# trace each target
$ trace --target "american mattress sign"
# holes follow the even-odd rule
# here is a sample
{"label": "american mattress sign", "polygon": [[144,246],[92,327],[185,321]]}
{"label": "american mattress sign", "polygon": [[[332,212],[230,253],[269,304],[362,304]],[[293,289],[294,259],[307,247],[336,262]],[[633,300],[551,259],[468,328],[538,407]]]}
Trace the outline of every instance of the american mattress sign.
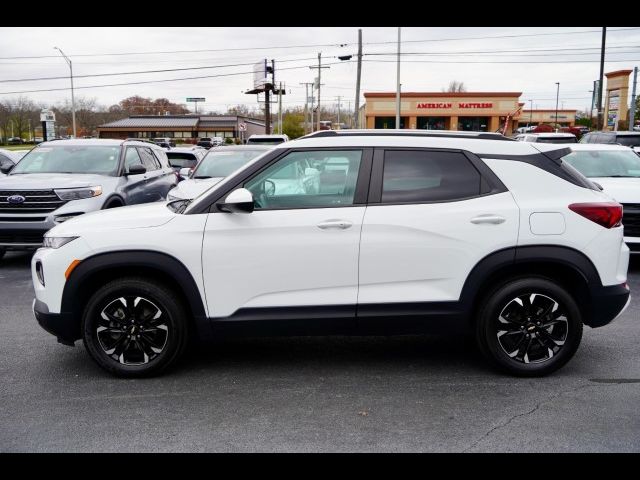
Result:
{"label": "american mattress sign", "polygon": [[[477,103],[461,102],[457,102],[457,108],[462,109],[482,109],[493,108],[493,104],[489,102],[490,103]],[[416,106],[417,109],[451,109],[454,103],[422,103],[418,102]]]}

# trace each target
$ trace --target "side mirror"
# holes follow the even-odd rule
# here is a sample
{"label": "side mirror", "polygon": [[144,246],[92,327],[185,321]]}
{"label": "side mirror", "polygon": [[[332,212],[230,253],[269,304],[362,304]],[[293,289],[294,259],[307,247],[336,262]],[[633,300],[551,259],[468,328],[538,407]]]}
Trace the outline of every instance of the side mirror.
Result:
{"label": "side mirror", "polygon": [[5,164],[0,167],[0,171],[4,174],[7,174],[13,169],[14,165],[11,165],[7,163],[8,164]]}
{"label": "side mirror", "polygon": [[216,205],[221,211],[229,213],[250,213],[254,211],[254,202],[253,197],[250,191],[244,188],[239,188],[230,193],[226,198],[224,203],[217,203]]}
{"label": "side mirror", "polygon": [[596,185],[602,192],[604,189],[602,185],[596,182],[591,181],[593,182],[592,183]]}
{"label": "side mirror", "polygon": [[146,167],[141,164],[136,164],[129,167],[129,171],[126,173],[129,175],[133,175],[142,174],[146,173]]}
{"label": "side mirror", "polygon": [[184,178],[189,178],[192,170],[188,167],[183,167],[185,168],[181,168],[179,171],[180,176]]}

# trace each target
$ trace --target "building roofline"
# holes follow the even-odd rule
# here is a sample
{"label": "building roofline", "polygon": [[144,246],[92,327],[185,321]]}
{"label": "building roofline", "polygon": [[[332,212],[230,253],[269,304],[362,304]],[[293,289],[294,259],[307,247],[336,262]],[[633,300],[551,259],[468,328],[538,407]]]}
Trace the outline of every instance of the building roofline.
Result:
{"label": "building roofline", "polygon": [[629,75],[634,71],[630,69],[629,70],[625,69],[626,70],[619,70],[603,74],[608,78],[613,77],[627,75]]}
{"label": "building roofline", "polygon": [[[434,97],[455,97],[466,98],[489,97],[520,97],[523,92],[401,92],[401,98]],[[364,98],[384,98],[392,96],[395,97],[396,92],[364,92]]]}

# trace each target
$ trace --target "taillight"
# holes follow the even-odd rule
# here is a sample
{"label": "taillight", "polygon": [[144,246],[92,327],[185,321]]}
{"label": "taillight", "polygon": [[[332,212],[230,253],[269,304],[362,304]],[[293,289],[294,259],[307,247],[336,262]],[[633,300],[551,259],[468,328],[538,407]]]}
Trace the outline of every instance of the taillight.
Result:
{"label": "taillight", "polygon": [[575,203],[568,206],[569,209],[590,220],[606,228],[611,228],[620,226],[622,221],[623,209],[621,204],[614,202],[604,202],[600,203]]}

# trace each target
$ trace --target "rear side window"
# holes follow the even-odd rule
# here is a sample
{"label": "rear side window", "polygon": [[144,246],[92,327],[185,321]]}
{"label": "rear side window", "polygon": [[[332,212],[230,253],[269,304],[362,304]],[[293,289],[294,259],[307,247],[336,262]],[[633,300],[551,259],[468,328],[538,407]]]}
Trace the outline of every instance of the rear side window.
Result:
{"label": "rear side window", "polygon": [[165,151],[160,149],[153,149],[152,152],[157,159],[159,161],[162,168],[168,168],[170,167],[169,160]]}
{"label": "rear side window", "polygon": [[481,187],[481,177],[479,173],[466,157],[462,153],[452,152],[406,151],[386,150],[384,160],[382,194],[381,203],[429,202],[448,201],[472,197],[480,195]]}

